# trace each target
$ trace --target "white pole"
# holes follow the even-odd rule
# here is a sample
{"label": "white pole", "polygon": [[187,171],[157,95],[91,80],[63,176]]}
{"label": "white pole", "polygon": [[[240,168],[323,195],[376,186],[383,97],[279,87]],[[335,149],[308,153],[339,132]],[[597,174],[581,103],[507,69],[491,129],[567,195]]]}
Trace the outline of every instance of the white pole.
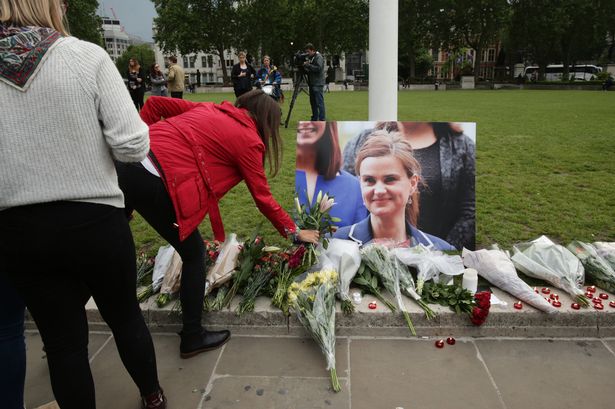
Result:
{"label": "white pole", "polygon": [[369,116],[370,121],[397,120],[398,66],[398,0],[370,0],[369,6]]}

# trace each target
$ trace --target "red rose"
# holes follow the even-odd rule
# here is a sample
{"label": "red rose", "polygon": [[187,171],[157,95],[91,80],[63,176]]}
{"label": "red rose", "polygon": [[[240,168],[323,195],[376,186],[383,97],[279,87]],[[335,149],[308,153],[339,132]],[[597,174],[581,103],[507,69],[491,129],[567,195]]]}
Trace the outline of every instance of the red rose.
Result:
{"label": "red rose", "polygon": [[481,293],[476,293],[474,297],[476,306],[482,309],[484,309],[488,311],[490,307],[490,293],[488,292],[479,292]]}

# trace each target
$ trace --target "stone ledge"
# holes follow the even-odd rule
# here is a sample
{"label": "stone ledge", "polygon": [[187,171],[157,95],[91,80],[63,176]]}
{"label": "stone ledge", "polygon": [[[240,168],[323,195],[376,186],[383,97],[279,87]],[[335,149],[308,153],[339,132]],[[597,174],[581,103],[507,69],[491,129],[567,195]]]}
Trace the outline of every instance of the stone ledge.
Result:
{"label": "stone ledge", "polygon": [[[516,299],[494,287],[493,293],[508,305],[492,305],[489,316],[485,324],[479,327],[473,326],[467,317],[455,314],[447,308],[437,305],[430,306],[438,316],[431,320],[426,319],[423,312],[417,304],[404,298],[418,336],[442,336],[449,335],[473,337],[545,337],[554,338],[587,337],[615,337],[615,308],[609,307],[608,302],[615,299],[615,295],[609,294],[609,299],[604,301],[605,309],[599,312],[592,307],[574,311],[570,306],[572,302],[570,297],[558,291],[562,305],[558,313],[552,314],[543,313],[526,304],[519,311],[513,308]],[[237,296],[231,304],[232,308],[204,314],[204,325],[213,328],[229,328],[233,333],[249,335],[305,335],[305,331],[295,316],[286,317],[281,311],[271,306],[269,298],[259,297],[256,301],[254,311],[238,317],[234,311],[240,300]],[[368,308],[369,302],[376,300],[367,294],[351,316],[345,316],[337,305],[336,324],[337,334],[341,336],[411,336],[401,313],[392,313],[378,302],[378,306],[374,311]],[[146,322],[153,332],[178,332],[181,328],[181,318],[171,310],[174,301],[162,309],[157,307],[153,297],[141,306]],[[87,314],[91,330],[109,330],[91,299],[86,306]],[[31,329],[34,325],[30,320],[27,326]]]}

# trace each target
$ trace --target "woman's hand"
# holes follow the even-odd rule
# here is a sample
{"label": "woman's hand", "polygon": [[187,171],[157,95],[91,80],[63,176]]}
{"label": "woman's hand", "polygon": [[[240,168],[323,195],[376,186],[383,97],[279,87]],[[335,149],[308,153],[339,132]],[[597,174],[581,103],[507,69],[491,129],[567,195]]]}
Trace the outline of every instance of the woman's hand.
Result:
{"label": "woman's hand", "polygon": [[316,230],[300,230],[297,235],[298,240],[302,242],[305,242],[317,244],[319,239],[319,232]]}

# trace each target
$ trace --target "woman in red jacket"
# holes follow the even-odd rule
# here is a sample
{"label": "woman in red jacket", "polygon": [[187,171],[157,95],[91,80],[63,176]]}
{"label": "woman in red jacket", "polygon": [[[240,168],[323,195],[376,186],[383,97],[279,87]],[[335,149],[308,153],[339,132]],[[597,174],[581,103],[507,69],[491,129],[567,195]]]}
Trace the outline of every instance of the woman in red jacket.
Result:
{"label": "woman in red jacket", "polygon": [[224,230],[217,202],[233,187],[244,180],[259,209],[272,223],[283,236],[314,243],[318,240],[318,231],[299,231],[291,218],[271,195],[264,168],[264,160],[267,155],[274,174],[278,171],[281,154],[281,142],[279,131],[281,112],[278,104],[260,90],[253,90],[239,97],[233,105],[226,101],[220,104],[208,103],[196,103],[185,100],[150,96],[141,111],[141,117],[150,127],[150,153],[147,159],[137,164],[116,163],[120,187],[124,192],[127,211],[136,209],[151,226],[179,252],[183,262],[180,298],[182,305],[181,358],[187,358],[222,345],[230,338],[230,331],[206,331],[201,325],[205,280],[205,246],[197,227],[208,213],[215,239],[224,240]]}

